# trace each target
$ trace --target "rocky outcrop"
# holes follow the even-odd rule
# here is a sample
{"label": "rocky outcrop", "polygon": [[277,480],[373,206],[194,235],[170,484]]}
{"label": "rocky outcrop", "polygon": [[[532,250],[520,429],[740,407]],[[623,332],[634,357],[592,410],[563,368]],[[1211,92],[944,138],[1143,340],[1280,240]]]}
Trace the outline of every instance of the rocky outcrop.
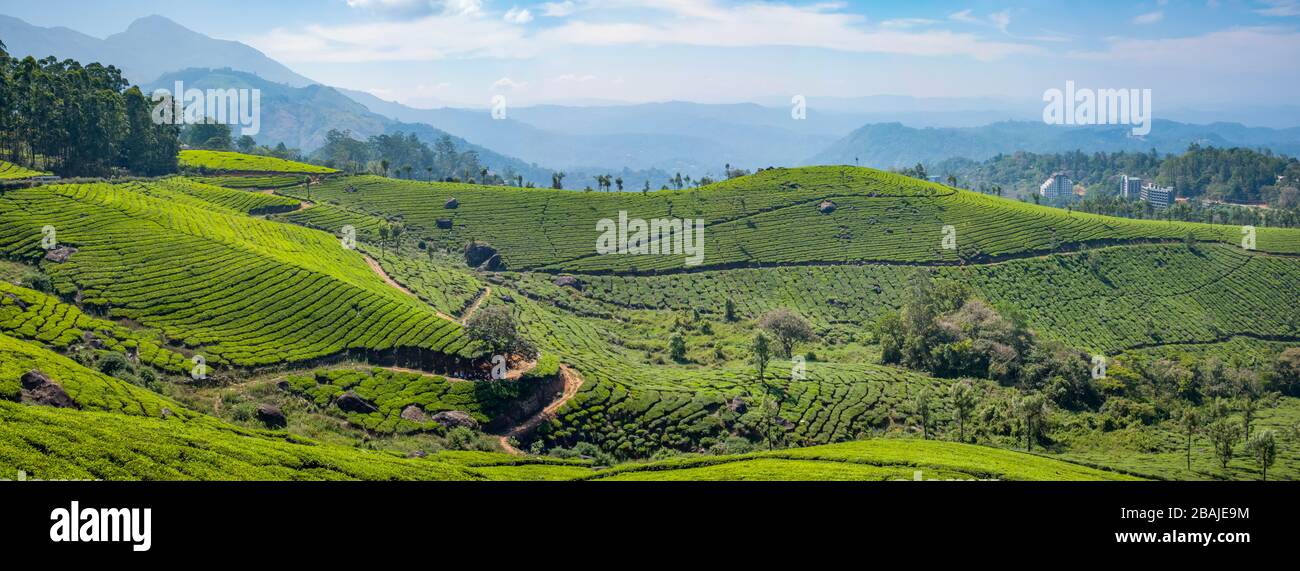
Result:
{"label": "rocky outcrop", "polygon": [[400,414],[400,418],[410,421],[420,423],[428,421],[428,416],[423,409],[416,405],[412,404],[404,408]]}
{"label": "rocky outcrop", "polygon": [[20,402],[31,404],[61,408],[80,408],[78,404],[71,398],[61,386],[39,370],[30,370],[21,377],[21,391]]}
{"label": "rocky outcrop", "polygon": [[264,425],[274,428],[281,428],[287,425],[287,419],[284,413],[278,406],[267,404],[260,404],[256,410],[256,416]]}
{"label": "rocky outcrop", "polygon": [[444,204],[444,209],[456,209],[459,205],[459,200],[453,197],[447,200]]}
{"label": "rocky outcrop", "polygon": [[45,256],[45,260],[56,263],[64,263],[74,254],[78,251],[76,248],[65,246],[61,246],[47,251]]}
{"label": "rocky outcrop", "polygon": [[500,257],[499,255],[494,255],[478,267],[479,270],[497,272],[506,271],[507,267]]}
{"label": "rocky outcrop", "polygon": [[378,409],[374,404],[364,399],[352,391],[347,391],[335,399],[335,405],[340,409],[346,412],[364,414],[377,411]]}
{"label": "rocky outcrop", "polygon": [[444,218],[436,219],[436,227],[440,229],[444,229],[448,230],[452,228],[453,224],[451,219]]}
{"label": "rocky outcrop", "polygon": [[727,404],[727,408],[732,412],[739,414],[744,414],[747,410],[747,402],[743,397],[737,396],[730,400]]}
{"label": "rocky outcrop", "polygon": [[506,266],[500,257],[496,249],[487,244],[482,242],[472,241],[466,245],[464,252],[464,256],[468,266],[487,271],[504,271]]}
{"label": "rocky outcrop", "polygon": [[836,210],[837,206],[834,202],[829,200],[825,200],[818,205],[818,209],[820,213],[826,215],[830,214]]}
{"label": "rocky outcrop", "polygon": [[568,287],[580,291],[584,289],[585,285],[582,281],[575,277],[571,276],[561,276],[553,279],[553,284],[560,287]]}
{"label": "rocky outcrop", "polygon": [[432,420],[448,428],[460,427],[464,427],[472,429],[479,429],[479,423],[468,413],[461,411],[444,411],[433,415]]}

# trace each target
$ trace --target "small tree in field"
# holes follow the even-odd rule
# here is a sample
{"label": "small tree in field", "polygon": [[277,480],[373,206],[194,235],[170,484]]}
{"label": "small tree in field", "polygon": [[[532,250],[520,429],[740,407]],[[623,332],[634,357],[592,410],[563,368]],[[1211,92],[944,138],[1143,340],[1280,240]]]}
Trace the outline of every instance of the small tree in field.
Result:
{"label": "small tree in field", "polygon": [[1040,394],[1029,394],[1020,400],[1017,407],[1017,411],[1023,423],[1026,442],[1026,451],[1032,451],[1032,442],[1043,432],[1047,411],[1047,399]]}
{"label": "small tree in field", "polygon": [[1241,438],[1241,429],[1239,425],[1231,422],[1226,418],[1221,418],[1209,424],[1206,428],[1206,433],[1214,448],[1216,458],[1225,472],[1234,455],[1233,445]]}
{"label": "small tree in field", "polygon": [[687,349],[684,337],[679,333],[674,333],[670,339],[669,347],[670,349],[670,358],[677,362],[681,362],[686,360]]}
{"label": "small tree in field", "polygon": [[771,357],[770,345],[770,341],[764,333],[760,332],[754,337],[751,347],[752,358],[758,373],[758,378],[761,383],[764,379],[764,374]]}
{"label": "small tree in field", "polygon": [[759,327],[771,333],[775,338],[780,347],[780,356],[787,358],[792,356],[794,347],[797,343],[811,340],[815,338],[813,329],[804,318],[788,309],[781,308],[769,312],[760,317],[758,323]]}
{"label": "small tree in field", "polygon": [[958,442],[965,442],[965,426],[976,405],[976,394],[973,386],[968,380],[952,384],[950,391],[950,397],[953,403],[958,423],[959,433]]}
{"label": "small tree in field", "polygon": [[931,396],[928,389],[921,389],[916,396],[914,406],[914,412],[921,424],[923,439],[929,439],[929,428],[932,419]]}
{"label": "small tree in field", "polygon": [[1189,405],[1182,411],[1178,421],[1180,428],[1186,439],[1186,462],[1187,470],[1191,471],[1191,455],[1193,440],[1196,434],[1201,430],[1202,420],[1201,415],[1197,409]]}
{"label": "small tree in field", "polygon": [[1262,480],[1267,480],[1267,469],[1275,463],[1276,457],[1276,440],[1273,430],[1262,430],[1247,440],[1245,450],[1260,468],[1262,475]]}
{"label": "small tree in field", "polygon": [[521,335],[510,312],[504,306],[492,306],[478,310],[466,323],[465,330],[470,339],[483,343],[493,355],[508,355],[517,354],[525,358],[534,358],[537,354],[537,349]]}

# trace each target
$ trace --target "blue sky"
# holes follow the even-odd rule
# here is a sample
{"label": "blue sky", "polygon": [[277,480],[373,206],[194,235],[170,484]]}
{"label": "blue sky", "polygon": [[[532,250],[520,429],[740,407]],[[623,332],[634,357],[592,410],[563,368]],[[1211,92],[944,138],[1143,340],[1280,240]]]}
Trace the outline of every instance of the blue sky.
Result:
{"label": "blue sky", "polygon": [[931,97],[990,96],[1032,101],[1068,80],[1095,88],[1151,88],[1159,104],[1184,106],[1267,105],[1290,103],[1300,85],[1300,0],[998,1],[945,2],[922,0],[892,2],[765,0],[565,0],[550,2],[483,0],[224,0],[219,2],[138,0],[99,2],[2,0],[0,11],[42,26],[61,25],[100,37],[122,30],[136,17],[157,13],[210,36],[247,42],[310,78],[419,106],[446,104],[485,106],[494,94],[505,94],[516,104],[576,100],[720,102],[787,99],[794,94],[843,97],[896,94]]}

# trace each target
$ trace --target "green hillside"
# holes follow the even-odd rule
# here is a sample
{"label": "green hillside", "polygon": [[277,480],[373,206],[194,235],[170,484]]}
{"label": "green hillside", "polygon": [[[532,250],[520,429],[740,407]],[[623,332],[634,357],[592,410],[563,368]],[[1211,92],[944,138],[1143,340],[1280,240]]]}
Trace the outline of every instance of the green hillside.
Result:
{"label": "green hillside", "polygon": [[[435,244],[455,249],[472,238],[497,247],[509,269],[584,273],[682,271],[683,256],[597,255],[598,220],[617,220],[622,210],[631,218],[702,219],[706,229],[703,268],[798,265],[835,265],[869,263],[962,264],[1050,253],[1087,246],[1150,241],[1177,242],[1191,234],[1198,240],[1240,244],[1241,227],[1122,219],[1066,211],[969,192],[870,169],[847,167],[813,167],[800,169],[774,169],[696,189],[643,193],[592,193],[398,181],[376,177],[337,179],[312,190],[315,200],[343,208],[303,211],[290,219],[329,230],[355,223],[356,213],[401,218],[407,226]],[[1300,254],[1300,230],[1259,228],[1257,242],[1258,251]],[[944,226],[955,228],[956,248],[943,249]],[[824,215],[818,208],[825,200],[835,203],[835,211]],[[450,220],[451,229],[437,228],[438,219]],[[454,197],[459,206],[445,209],[444,203]]]}
{"label": "green hillside", "polygon": [[343,248],[337,237],[308,229],[250,218],[243,212],[297,201],[168,179],[157,183],[61,185],[15,190],[0,197],[0,249],[25,260],[40,260],[44,226],[56,228],[58,243],[78,248],[65,263],[42,262],[59,293],[116,318],[125,318],[162,332],[165,338],[206,356],[208,362],[250,366],[302,361],[354,350],[424,350],[453,355],[473,352],[459,327],[417,300],[386,285],[357,252]]}
{"label": "green hillside", "polygon": [[[1193,444],[1196,460],[1186,468],[1172,384],[1209,404],[1226,396],[1225,422],[1244,423],[1241,392],[1251,378],[1263,388],[1249,419],[1279,435],[1279,459],[1269,477],[1293,479],[1300,471],[1290,430],[1300,424],[1300,399],[1282,394],[1273,366],[1285,350],[1300,346],[1300,231],[1259,228],[1257,251],[1239,248],[1240,227],[1112,219],[1003,200],[866,169],[820,167],[769,171],[686,192],[588,193],[339,176],[309,187],[288,175],[43,186],[0,194],[0,252],[10,259],[2,275],[25,286],[0,283],[0,334],[14,363],[0,378],[9,401],[23,372],[39,367],[89,403],[75,412],[0,402],[9,441],[48,431],[78,453],[35,463],[28,448],[0,449],[0,464],[80,477],[138,478],[633,479],[911,479],[919,468],[928,479],[1252,478],[1256,473],[1242,445],[1224,468],[1204,437]],[[1110,355],[1113,376],[1089,382],[1093,404],[1049,406],[1041,433],[1029,434],[1021,410],[1027,396],[1059,390],[984,379],[966,381],[884,362],[877,323],[909,302],[921,280],[961,286],[1073,366],[1086,368],[1086,352]],[[597,219],[631,217],[697,217],[705,220],[705,264],[687,268],[679,256],[595,255]],[[543,364],[517,382],[466,381],[460,373],[484,352],[461,323],[489,308],[502,308],[541,352]],[[756,375],[750,345],[764,315],[779,308],[806,317],[814,335]],[[508,271],[468,268],[461,252],[472,239],[498,249]],[[196,354],[218,367],[215,383],[191,383],[185,373]],[[953,386],[968,382],[976,404],[959,430]],[[260,403],[282,408],[288,425],[273,431],[252,413]],[[136,373],[110,377],[87,369],[110,361],[124,354]],[[430,416],[457,411],[479,428],[444,426]],[[345,248],[338,235],[346,224],[358,230],[357,249]],[[105,457],[140,459],[128,469],[109,469]],[[55,228],[60,251],[41,246],[47,226]],[[948,225],[956,228],[957,248],[940,245]]]}
{"label": "green hillside", "polygon": [[0,161],[0,180],[12,180],[36,177],[39,176],[48,176],[50,173],[33,170],[5,161]]}
{"label": "green hillside", "polygon": [[198,169],[207,172],[239,172],[328,174],[337,173],[335,169],[267,156],[253,155],[227,151],[193,150],[182,150],[179,155],[179,163],[182,168]]}
{"label": "green hillside", "polygon": [[1017,452],[939,441],[890,439],[876,439],[864,441],[741,455],[691,458],[631,465],[599,472],[589,477],[595,480],[886,480],[892,481],[939,480],[1134,480],[1139,478]]}

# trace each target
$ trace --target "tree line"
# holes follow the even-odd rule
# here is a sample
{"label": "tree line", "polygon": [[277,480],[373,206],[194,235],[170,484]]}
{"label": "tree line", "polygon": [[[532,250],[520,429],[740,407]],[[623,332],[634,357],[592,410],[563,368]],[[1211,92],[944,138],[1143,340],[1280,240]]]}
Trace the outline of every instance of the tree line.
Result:
{"label": "tree line", "polygon": [[478,153],[473,150],[460,151],[451,137],[445,135],[437,140],[432,147],[422,141],[413,133],[398,133],[374,135],[363,141],[355,138],[350,131],[331,130],[327,133],[325,146],[312,153],[313,162],[352,173],[368,173],[417,180],[501,185],[508,184],[524,186],[523,177],[509,169],[502,173],[494,172],[481,162]]}
{"label": "tree line", "polygon": [[12,58],[0,42],[0,158],[36,170],[49,171],[62,176],[111,176],[117,174],[156,176],[176,171],[179,146],[177,125],[154,123],[152,115],[154,102],[136,86],[130,86],[117,68],[96,63],[83,65],[71,59],[59,60],[51,56],[38,60],[30,56],[20,59]]}

